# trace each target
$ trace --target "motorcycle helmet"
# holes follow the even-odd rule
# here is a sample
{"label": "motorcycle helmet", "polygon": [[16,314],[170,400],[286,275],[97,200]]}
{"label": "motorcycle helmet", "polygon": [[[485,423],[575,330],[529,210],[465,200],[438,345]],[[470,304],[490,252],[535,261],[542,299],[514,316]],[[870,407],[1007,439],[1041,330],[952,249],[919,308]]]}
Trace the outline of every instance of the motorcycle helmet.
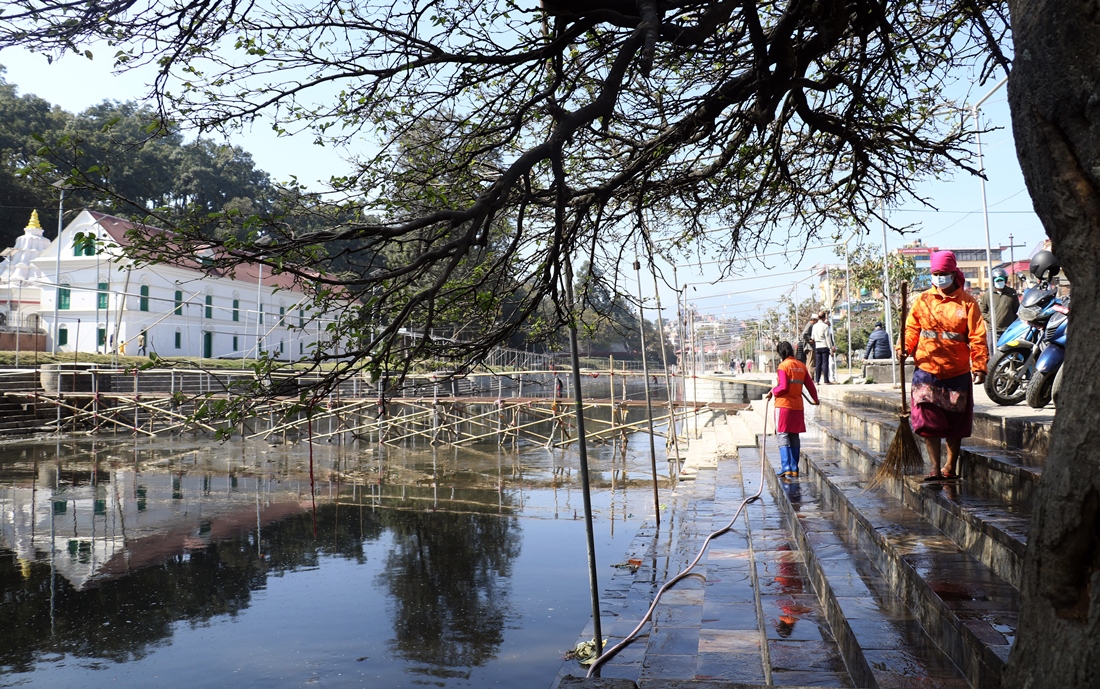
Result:
{"label": "motorcycle helmet", "polygon": [[1008,276],[1006,271],[1001,268],[997,268],[992,271],[992,279],[995,281],[999,279],[1007,281]]}
{"label": "motorcycle helmet", "polygon": [[1044,250],[1037,253],[1031,260],[1029,269],[1032,275],[1041,282],[1050,280],[1057,276],[1060,272],[1060,264],[1052,252]]}

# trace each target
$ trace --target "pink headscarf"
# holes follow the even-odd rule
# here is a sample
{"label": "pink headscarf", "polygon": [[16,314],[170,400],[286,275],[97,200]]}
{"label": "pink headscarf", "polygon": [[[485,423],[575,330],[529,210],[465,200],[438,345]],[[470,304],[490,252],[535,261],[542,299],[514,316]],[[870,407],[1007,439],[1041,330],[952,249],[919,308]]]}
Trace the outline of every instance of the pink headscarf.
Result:
{"label": "pink headscarf", "polygon": [[965,287],[965,277],[961,270],[958,269],[955,254],[950,251],[939,251],[931,254],[930,259],[930,270],[934,272],[953,272],[955,277],[955,286],[961,288]]}

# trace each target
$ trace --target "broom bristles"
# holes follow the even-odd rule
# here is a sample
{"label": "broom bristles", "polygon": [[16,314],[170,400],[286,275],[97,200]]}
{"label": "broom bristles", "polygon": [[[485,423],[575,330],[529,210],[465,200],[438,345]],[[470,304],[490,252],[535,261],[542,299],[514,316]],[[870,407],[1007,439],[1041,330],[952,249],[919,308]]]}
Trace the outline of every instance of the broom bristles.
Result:
{"label": "broom bristles", "polygon": [[879,465],[868,486],[869,489],[878,486],[888,479],[896,480],[907,474],[914,474],[923,472],[925,464],[909,422],[909,414],[900,415],[898,428],[888,449],[884,461]]}

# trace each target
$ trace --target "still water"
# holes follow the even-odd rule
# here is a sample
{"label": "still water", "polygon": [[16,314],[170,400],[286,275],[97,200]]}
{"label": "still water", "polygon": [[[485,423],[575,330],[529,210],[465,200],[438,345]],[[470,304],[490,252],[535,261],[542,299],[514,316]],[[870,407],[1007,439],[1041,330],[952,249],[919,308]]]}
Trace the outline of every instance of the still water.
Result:
{"label": "still water", "polygon": [[[576,452],[527,445],[514,452],[491,443],[474,448],[420,445],[313,444],[316,511],[309,491],[309,443],[117,440],[50,440],[0,445],[0,687],[421,687],[548,686],[590,615],[582,501]],[[607,582],[652,503],[647,436],[637,435],[621,446],[590,445],[599,572]],[[661,454],[657,465],[667,487],[668,467]]]}

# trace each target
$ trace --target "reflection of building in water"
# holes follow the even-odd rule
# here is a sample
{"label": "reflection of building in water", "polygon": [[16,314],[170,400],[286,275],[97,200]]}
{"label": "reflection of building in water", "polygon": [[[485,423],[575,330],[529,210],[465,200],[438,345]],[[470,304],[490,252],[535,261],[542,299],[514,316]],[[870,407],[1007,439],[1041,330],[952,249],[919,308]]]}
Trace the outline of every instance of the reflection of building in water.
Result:
{"label": "reflection of building in water", "polygon": [[0,527],[0,541],[23,562],[48,561],[78,590],[164,560],[206,548],[211,542],[247,531],[310,508],[308,488],[295,481],[279,482],[261,477],[226,474],[143,473],[130,470],[105,472],[82,485],[59,485],[57,466],[42,467],[33,485],[4,486],[0,491],[3,518]]}

